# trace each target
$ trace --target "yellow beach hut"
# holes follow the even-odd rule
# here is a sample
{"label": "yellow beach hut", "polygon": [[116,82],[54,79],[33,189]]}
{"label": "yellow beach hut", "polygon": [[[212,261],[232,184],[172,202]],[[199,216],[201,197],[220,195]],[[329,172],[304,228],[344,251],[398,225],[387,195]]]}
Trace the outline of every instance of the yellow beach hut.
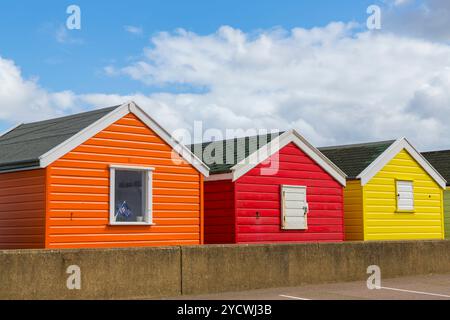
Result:
{"label": "yellow beach hut", "polygon": [[318,149],[348,175],[347,187],[344,192],[344,201],[345,231],[346,241],[444,239],[443,192],[446,186],[446,181],[441,175],[404,137],[398,140],[361,144],[320,148]]}

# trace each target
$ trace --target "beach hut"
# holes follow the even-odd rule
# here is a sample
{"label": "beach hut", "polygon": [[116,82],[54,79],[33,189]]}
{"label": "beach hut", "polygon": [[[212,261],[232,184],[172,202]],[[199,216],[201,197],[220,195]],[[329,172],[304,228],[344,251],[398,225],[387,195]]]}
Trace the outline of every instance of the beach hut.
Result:
{"label": "beach hut", "polygon": [[188,149],[177,142],[145,112],[134,103],[130,102],[119,106],[87,112],[55,119],[20,125],[0,136],[0,248],[83,248],[202,244],[203,224],[202,198],[203,178],[208,175],[208,168],[192,155]]}
{"label": "beach hut", "polygon": [[289,132],[211,142],[190,146],[191,150],[210,167],[210,177],[205,180],[205,243],[267,243],[325,241],[344,241],[343,200],[343,189],[346,183],[346,175],[294,130]]}
{"label": "beach hut", "polygon": [[450,150],[445,150],[441,151],[427,152],[422,153],[425,157],[439,172],[447,181],[447,186],[444,192],[444,220],[445,238],[450,240]]}
{"label": "beach hut", "polygon": [[324,154],[344,171],[348,176],[347,187],[344,194],[346,240],[408,240],[431,239],[443,239],[444,235],[443,220],[443,192],[447,182],[431,164],[405,139],[401,138],[395,141],[390,141],[342,146],[319,148]]}

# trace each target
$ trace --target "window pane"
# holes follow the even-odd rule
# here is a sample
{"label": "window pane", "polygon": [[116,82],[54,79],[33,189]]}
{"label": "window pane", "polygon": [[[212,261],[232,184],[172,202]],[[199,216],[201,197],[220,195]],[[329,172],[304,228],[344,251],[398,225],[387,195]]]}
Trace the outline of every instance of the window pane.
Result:
{"label": "window pane", "polygon": [[116,170],[115,179],[115,222],[145,222],[145,200],[144,196],[145,188],[145,171]]}

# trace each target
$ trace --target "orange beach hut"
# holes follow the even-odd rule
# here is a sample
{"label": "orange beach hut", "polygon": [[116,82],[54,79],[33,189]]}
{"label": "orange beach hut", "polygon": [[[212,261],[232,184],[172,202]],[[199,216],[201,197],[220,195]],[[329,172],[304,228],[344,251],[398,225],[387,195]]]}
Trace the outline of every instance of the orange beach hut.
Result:
{"label": "orange beach hut", "polygon": [[172,245],[191,245],[203,243],[203,177],[208,175],[208,168],[187,149],[176,141],[146,113],[134,103],[130,102],[119,106],[28,124],[22,124],[0,136],[0,249],[23,248],[82,248]]}

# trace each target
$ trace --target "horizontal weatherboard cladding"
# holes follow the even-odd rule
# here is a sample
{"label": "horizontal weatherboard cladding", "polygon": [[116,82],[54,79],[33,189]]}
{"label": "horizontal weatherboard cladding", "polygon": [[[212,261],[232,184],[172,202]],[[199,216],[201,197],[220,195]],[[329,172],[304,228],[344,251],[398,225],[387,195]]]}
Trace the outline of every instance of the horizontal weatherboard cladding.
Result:
{"label": "horizontal weatherboard cladding", "polygon": [[[47,243],[49,248],[110,247],[144,246],[155,245],[193,245],[201,243],[201,186],[202,182],[201,175],[195,168],[185,162],[177,163],[172,160],[172,148],[136,117],[132,113],[124,117],[71,151],[48,167],[48,212]],[[109,226],[109,168],[111,164],[118,165],[153,167],[153,226]]]}
{"label": "horizontal weatherboard cladding", "polygon": [[46,178],[45,169],[34,170],[0,174],[0,248],[4,249],[37,248],[44,248],[45,242],[45,206]]}
{"label": "horizontal weatherboard cladding", "polygon": [[448,189],[444,191],[444,221],[445,237],[446,239],[450,239],[450,188],[446,188]]}
{"label": "horizontal weatherboard cladding", "polygon": [[[261,164],[254,168],[235,182],[236,230],[237,243],[297,242],[318,241],[344,241],[343,200],[343,187],[307,155],[295,145],[291,143],[270,158],[271,165],[278,168],[277,172],[272,175],[261,175],[261,168],[267,168],[267,164]],[[281,230],[281,185],[307,186],[307,201],[309,205],[308,230]]]}
{"label": "horizontal weatherboard cladding", "polygon": [[205,226],[205,244],[218,244],[235,243],[235,194],[234,183],[230,180],[225,180],[221,181],[205,182],[204,207],[206,213],[204,222]]}
{"label": "horizontal weatherboard cladding", "polygon": [[363,208],[362,186],[359,180],[352,180],[348,182],[346,187],[344,190],[344,210],[345,232],[345,239],[348,241],[360,241],[364,240]]}
{"label": "horizontal weatherboard cladding", "polygon": [[[409,240],[442,239],[444,235],[443,225],[442,198],[443,193],[441,188],[433,179],[416,161],[407,151],[403,150],[396,156],[363,187],[365,240]],[[397,210],[397,199],[396,184],[397,180],[413,182],[414,200],[414,210],[410,212],[402,212]]]}

